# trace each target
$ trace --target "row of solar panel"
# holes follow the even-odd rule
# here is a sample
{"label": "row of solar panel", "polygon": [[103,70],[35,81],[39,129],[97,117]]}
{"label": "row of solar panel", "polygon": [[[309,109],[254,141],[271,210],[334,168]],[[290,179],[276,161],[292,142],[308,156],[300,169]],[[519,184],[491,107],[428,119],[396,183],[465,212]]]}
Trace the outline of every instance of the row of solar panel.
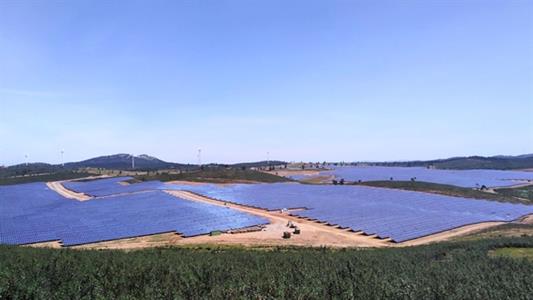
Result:
{"label": "row of solar panel", "polygon": [[268,223],[266,219],[223,207],[185,200],[157,191],[112,197],[81,202],[65,199],[49,189],[42,182],[33,184],[0,187],[0,207],[5,208],[0,210],[0,243],[11,244],[24,244],[58,240],[62,240],[64,245],[68,246],[166,232],[178,232],[186,236],[205,234],[217,230],[223,231]]}
{"label": "row of solar panel", "polygon": [[[343,178],[349,181],[369,181],[390,180],[407,181],[413,179],[417,181],[421,181],[452,185],[471,188],[484,186],[491,187],[499,187],[516,185],[524,182],[533,181],[533,172],[502,170],[490,170],[486,169],[480,170],[452,170],[432,169],[417,167],[390,167],[371,166],[367,167],[334,167],[332,171],[321,172],[320,175],[333,175],[338,178]],[[295,179],[301,179],[306,176],[296,176]]]}
{"label": "row of solar panel", "polygon": [[[383,237],[389,237],[397,241],[401,241],[426,235],[468,224],[486,221],[507,221],[515,219],[525,214],[533,212],[533,206],[527,206],[451,197],[422,193],[375,188],[347,186],[317,186],[290,184],[233,185],[224,187],[209,185],[188,186],[172,185],[155,182],[144,184],[121,185],[119,182],[130,178],[124,177],[86,182],[77,182],[75,187],[78,191],[103,195],[122,194],[132,190],[139,191],[169,189],[185,189],[214,198],[272,210],[286,208],[306,207],[311,210],[295,212],[296,215],[313,218],[356,230],[361,230]],[[124,208],[124,203],[116,200],[124,199],[124,196],[117,196],[113,202],[109,199],[96,199],[84,203],[84,210],[100,217],[96,223],[84,219],[83,224],[90,227],[97,227],[100,222],[117,222],[121,224],[128,224],[129,220],[139,214],[139,210],[145,211],[157,206],[154,212],[162,221],[172,216],[163,203],[154,203],[132,206],[129,210]],[[152,193],[129,195],[125,198],[130,200]],[[106,211],[121,211],[119,215],[106,216]],[[11,212],[14,216],[26,210],[16,209]],[[38,206],[51,200],[44,199],[42,203],[31,203]],[[166,228],[153,228],[153,230],[171,230]],[[210,209],[204,207],[205,213]],[[191,233],[181,231],[186,235]],[[106,203],[102,207],[99,203]]]}
{"label": "row of solar panel", "polygon": [[[102,197],[114,195],[133,193],[145,191],[162,190],[179,190],[187,188],[189,185],[166,184],[159,181],[150,181],[128,184],[127,181],[133,179],[132,177],[114,177],[112,178],[101,179],[89,181],[78,181],[64,182],[63,185],[68,189],[79,193],[83,193],[95,197]],[[212,188],[212,185],[207,185],[203,188]]]}
{"label": "row of solar panel", "polygon": [[[389,235],[398,241],[442,231],[441,227],[450,229],[458,226],[485,221],[498,220],[510,221],[528,212],[523,206],[485,201],[457,198],[404,191],[347,186],[342,187],[297,185],[292,184],[270,185],[235,185],[228,187],[219,187],[210,185],[194,186],[177,186],[172,188],[186,189],[218,199],[273,210],[284,208],[292,208],[305,207],[315,210],[315,218],[326,221],[330,221],[341,216],[347,215],[344,221],[338,222],[345,227],[361,230],[365,227],[363,222],[366,218],[370,218],[381,225],[376,230],[367,228],[366,230],[381,232],[381,235]],[[387,232],[386,223],[412,225],[411,233]],[[424,222],[424,230],[415,230],[413,222],[424,219],[435,220],[428,224]],[[121,185],[115,185],[107,193],[123,191]],[[449,220],[448,224],[439,225],[438,221],[443,215]],[[386,215],[399,216],[391,220],[386,219]],[[414,220],[407,217],[414,214]],[[167,185],[162,188],[168,189],[172,187]],[[154,185],[158,189],[162,187]]]}
{"label": "row of solar panel", "polygon": [[370,234],[376,234],[381,237],[387,237],[399,242],[443,231],[470,224],[489,221],[510,221],[527,214],[533,213],[533,206],[529,205],[502,203],[485,200],[478,200],[415,192],[357,186],[337,186],[286,184],[277,184],[235,185],[208,189],[192,187],[193,191],[220,200],[272,210],[287,208],[299,208],[304,207],[309,210],[293,211],[293,215],[315,219]]}
{"label": "row of solar panel", "polygon": [[[346,217],[337,224],[357,230],[377,231],[380,235],[387,235],[398,241],[442,231],[441,227],[450,229],[463,225],[485,221],[508,221],[519,217],[527,213],[531,207],[520,205],[442,196],[423,193],[362,187],[344,186],[317,186],[286,184],[233,185],[228,187],[223,187],[210,185],[190,186],[176,186],[166,185],[162,187],[154,184],[155,189],[185,189],[211,197],[227,201],[273,210],[284,208],[296,208],[305,207],[313,210],[296,213],[304,216],[308,213],[314,214],[314,218],[326,221],[335,220],[342,216]],[[396,227],[406,225],[402,228],[411,228],[411,233],[389,232],[386,226],[392,223]],[[123,192],[123,186],[114,183],[105,193],[119,193]],[[377,223],[377,229],[365,227],[364,220],[369,218]],[[416,221],[433,220],[428,223],[423,221],[424,230],[416,230]],[[439,225],[439,221],[444,215],[449,224]],[[392,219],[386,217],[390,215],[396,217]],[[139,189],[146,188],[139,185]]]}

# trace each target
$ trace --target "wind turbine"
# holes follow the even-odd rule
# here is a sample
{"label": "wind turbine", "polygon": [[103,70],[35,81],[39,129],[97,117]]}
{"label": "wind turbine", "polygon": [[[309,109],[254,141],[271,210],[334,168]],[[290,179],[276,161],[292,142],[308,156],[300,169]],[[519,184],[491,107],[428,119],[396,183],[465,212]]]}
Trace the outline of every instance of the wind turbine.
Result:
{"label": "wind turbine", "polygon": [[132,170],[135,169],[135,157],[132,153],[131,157],[132,161],[131,159],[132,166]]}
{"label": "wind turbine", "polygon": [[198,161],[198,165],[200,168],[202,164],[201,157],[201,150],[199,147],[197,157]]}
{"label": "wind turbine", "polygon": [[25,154],[25,163],[27,167],[29,163],[28,160],[28,154]]}
{"label": "wind turbine", "polygon": [[61,162],[63,168],[65,166],[64,159],[64,149],[62,149],[61,152]]}

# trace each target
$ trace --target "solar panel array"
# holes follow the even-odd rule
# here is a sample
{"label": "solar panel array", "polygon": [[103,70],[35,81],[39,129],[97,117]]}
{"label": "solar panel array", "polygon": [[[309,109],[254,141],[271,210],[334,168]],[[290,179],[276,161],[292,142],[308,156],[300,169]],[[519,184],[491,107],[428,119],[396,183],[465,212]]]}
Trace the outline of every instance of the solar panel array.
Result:
{"label": "solar panel array", "polygon": [[132,193],[149,190],[156,190],[163,184],[159,181],[152,181],[130,184],[125,184],[124,182],[134,178],[130,177],[114,177],[88,181],[76,181],[64,182],[63,185],[68,189],[91,196],[97,197],[101,197],[125,193]]}
{"label": "solar panel array", "polygon": [[416,192],[357,186],[310,185],[282,183],[280,184],[244,184],[221,187],[192,187],[192,191],[220,200],[273,210],[288,208],[307,208],[308,210],[292,211],[293,215],[321,221],[369,234],[375,234],[382,238],[390,238],[395,241],[400,242],[471,224],[490,221],[512,221],[524,215],[533,213],[533,205],[503,203],[485,200],[470,199]]}
{"label": "solar panel array", "polygon": [[0,243],[22,244],[56,240],[62,240],[65,246],[166,232],[176,231],[188,236],[208,233],[215,230],[226,230],[268,223],[265,219],[218,206],[189,201],[165,194],[162,190],[187,190],[221,200],[272,210],[287,208],[308,208],[291,213],[297,216],[321,221],[384,238],[390,238],[398,242],[412,239],[469,224],[490,221],[510,221],[527,214],[533,213],[533,206],[470,199],[407,191],[356,186],[303,185],[290,183],[272,184],[239,184],[226,186],[212,185],[175,185],[155,181],[126,185],[119,183],[131,177],[119,177],[93,181],[64,183],[67,188],[97,197],[112,196],[83,202],[69,200],[50,190],[42,183],[0,187]]}
{"label": "solar panel array", "polygon": [[121,195],[82,202],[66,199],[48,188],[43,182],[29,184],[0,187],[0,244],[24,244],[60,240],[67,246],[167,232],[177,232],[185,236],[192,236],[210,233],[217,230],[223,231],[269,223],[266,219],[237,211],[232,209],[178,198],[161,191],[153,191],[128,195]]}
{"label": "solar panel array", "polygon": [[[113,178],[100,179],[88,181],[68,181],[63,183],[63,186],[70,190],[80,193],[83,193],[95,197],[104,197],[113,195],[133,193],[145,191],[164,190],[181,190],[186,189],[190,185],[176,184],[169,184],[158,181],[149,181],[130,184],[124,184],[127,180],[134,179],[131,177],[111,177]],[[205,188],[211,187],[214,185],[206,185]]]}
{"label": "solar panel array", "polygon": [[[519,171],[491,170],[453,170],[431,169],[419,167],[390,167],[370,166],[368,167],[336,167],[331,171],[320,172],[321,175],[333,175],[338,178],[343,178],[349,181],[366,181],[389,180],[392,178],[399,181],[414,178],[418,181],[422,181],[466,187],[472,188],[484,185],[488,187],[499,187],[510,186],[526,182],[533,182],[533,172]],[[297,176],[293,179],[298,179],[306,178],[301,176]]]}

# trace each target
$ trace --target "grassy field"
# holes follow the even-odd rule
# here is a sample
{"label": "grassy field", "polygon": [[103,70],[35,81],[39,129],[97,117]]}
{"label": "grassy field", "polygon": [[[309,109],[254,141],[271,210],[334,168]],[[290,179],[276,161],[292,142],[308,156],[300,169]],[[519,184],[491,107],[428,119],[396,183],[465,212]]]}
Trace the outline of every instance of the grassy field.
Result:
{"label": "grassy field", "polygon": [[86,299],[90,298],[123,299],[305,299],[387,299],[528,299],[533,293],[533,261],[492,254],[496,251],[530,253],[533,242],[531,237],[455,242],[405,248],[379,249],[347,249],[341,250],[297,248],[277,248],[257,250],[248,250],[236,248],[206,248],[194,249],[164,248],[125,252],[117,251],[61,250],[0,246],[0,299]]}
{"label": "grassy field", "polygon": [[533,185],[529,185],[529,186],[520,187],[516,188],[505,188],[495,190],[500,194],[512,197],[517,197],[525,199],[529,199],[533,204]]}
{"label": "grassy field", "polygon": [[484,239],[498,238],[507,237],[533,237],[533,224],[515,223],[507,223],[500,225],[484,229],[468,235],[455,238],[455,240],[460,241],[464,241]]}
{"label": "grassy field", "polygon": [[390,188],[433,193],[451,196],[480,199],[495,200],[493,201],[505,202],[529,204],[533,204],[533,200],[530,201],[519,199],[510,194],[491,193],[468,188],[426,182],[412,181],[369,181],[354,184],[377,187]]}
{"label": "grassy field", "polygon": [[199,170],[190,172],[184,172],[180,174],[152,172],[148,175],[135,176],[136,179],[142,181],[152,180],[169,181],[177,180],[201,182],[222,183],[245,182],[260,182],[271,183],[292,181],[287,178],[266,173],[248,169],[234,168],[224,168],[220,167],[218,168],[207,168],[203,170]]}
{"label": "grassy field", "polygon": [[490,251],[489,254],[493,257],[506,257],[518,259],[524,258],[533,261],[533,248],[528,248],[508,247],[503,247],[505,248],[500,248]]}

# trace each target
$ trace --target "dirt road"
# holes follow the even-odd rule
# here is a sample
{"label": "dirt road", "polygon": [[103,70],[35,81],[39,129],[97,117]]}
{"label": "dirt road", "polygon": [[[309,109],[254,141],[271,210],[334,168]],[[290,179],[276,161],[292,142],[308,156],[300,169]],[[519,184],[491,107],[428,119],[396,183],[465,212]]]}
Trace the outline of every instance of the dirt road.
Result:
{"label": "dirt road", "polygon": [[58,181],[54,182],[48,182],[47,185],[50,189],[58,193],[63,196],[63,197],[80,201],[86,201],[92,199],[92,197],[82,193],[78,193],[67,189],[61,184],[65,181]]}

